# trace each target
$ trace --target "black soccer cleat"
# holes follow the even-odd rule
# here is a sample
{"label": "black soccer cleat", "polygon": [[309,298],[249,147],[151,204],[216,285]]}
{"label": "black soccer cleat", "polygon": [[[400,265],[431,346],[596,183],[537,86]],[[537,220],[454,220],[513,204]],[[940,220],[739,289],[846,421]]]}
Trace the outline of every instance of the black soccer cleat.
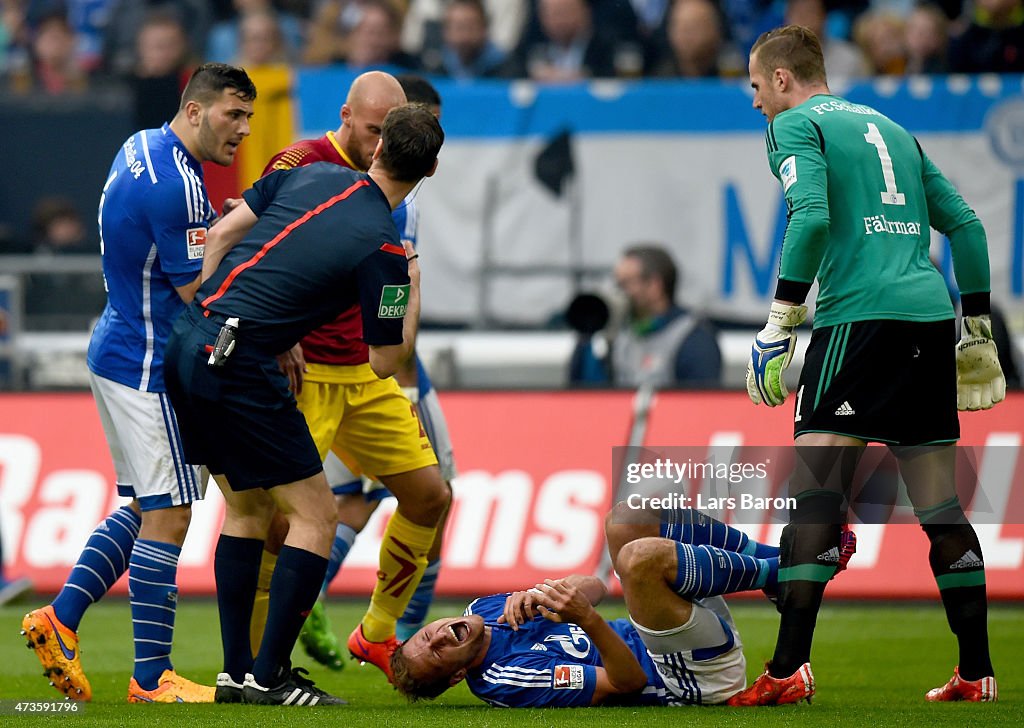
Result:
{"label": "black soccer cleat", "polygon": [[231,678],[230,674],[222,672],[217,675],[214,702],[221,704],[239,703],[243,702],[243,685],[237,683]]}
{"label": "black soccer cleat", "polygon": [[275,687],[268,688],[259,685],[252,674],[246,674],[242,690],[242,702],[250,704],[298,706],[346,705],[348,701],[332,695],[316,687],[313,681],[304,676],[309,674],[304,668],[294,668],[289,672],[281,671],[282,681]]}

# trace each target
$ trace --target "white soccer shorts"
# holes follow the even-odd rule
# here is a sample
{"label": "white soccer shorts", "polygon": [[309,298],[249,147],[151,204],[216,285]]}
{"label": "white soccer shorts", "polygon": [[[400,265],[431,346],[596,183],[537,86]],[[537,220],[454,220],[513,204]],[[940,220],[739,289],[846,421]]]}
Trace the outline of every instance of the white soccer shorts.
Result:
{"label": "white soccer shorts", "polygon": [[[695,601],[689,621],[680,626],[669,630],[655,631],[633,622],[668,690],[676,698],[669,703],[710,705],[723,703],[746,686],[746,665],[738,632],[715,611]],[[705,602],[722,599],[715,596]],[[727,609],[722,600],[721,609]]]}
{"label": "white soccer shorts", "polygon": [[328,450],[324,463],[324,473],[333,492],[338,495],[345,494],[358,494],[362,489],[362,477],[352,473],[349,467],[332,451]]}
{"label": "white soccer shorts", "polygon": [[177,421],[166,393],[144,392],[90,373],[90,382],[114,465],[118,491],[120,495],[137,499],[143,512],[191,503],[204,498],[206,483],[200,478],[200,467],[185,462]]}
{"label": "white soccer shorts", "polygon": [[419,418],[437,457],[442,478],[449,483],[457,476],[457,471],[452,443],[447,424],[436,390],[432,388],[421,397],[417,405],[417,411]]}

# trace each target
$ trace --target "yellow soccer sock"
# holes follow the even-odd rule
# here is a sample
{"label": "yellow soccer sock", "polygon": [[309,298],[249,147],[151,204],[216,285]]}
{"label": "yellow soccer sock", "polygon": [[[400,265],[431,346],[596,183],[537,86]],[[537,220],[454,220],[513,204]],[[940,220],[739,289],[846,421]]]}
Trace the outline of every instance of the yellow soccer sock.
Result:
{"label": "yellow soccer sock", "polygon": [[373,642],[382,642],[394,635],[397,621],[404,612],[428,564],[427,555],[435,536],[436,526],[426,527],[414,524],[397,511],[391,518],[385,531],[380,552],[380,566],[377,580],[368,610],[362,621],[363,633],[366,639]]}
{"label": "yellow soccer sock", "polygon": [[264,550],[262,554],[259,576],[250,625],[250,637],[253,656],[258,652],[265,628],[268,614],[271,581],[277,561],[277,554]]}

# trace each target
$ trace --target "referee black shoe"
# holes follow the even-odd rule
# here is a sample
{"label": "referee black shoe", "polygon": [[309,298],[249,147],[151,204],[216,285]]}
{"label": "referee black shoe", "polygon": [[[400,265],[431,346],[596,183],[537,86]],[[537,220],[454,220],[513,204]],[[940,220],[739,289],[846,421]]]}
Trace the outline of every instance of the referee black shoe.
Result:
{"label": "referee black shoe", "polygon": [[231,703],[239,703],[243,702],[243,685],[237,683],[231,678],[230,674],[222,672],[217,675],[214,702],[222,704]]}
{"label": "referee black shoe", "polygon": [[348,701],[332,695],[316,687],[313,681],[304,676],[309,674],[304,668],[293,668],[289,673],[282,669],[279,675],[282,681],[275,687],[264,687],[258,684],[252,674],[246,674],[242,690],[242,702],[250,704],[299,706],[346,705]]}

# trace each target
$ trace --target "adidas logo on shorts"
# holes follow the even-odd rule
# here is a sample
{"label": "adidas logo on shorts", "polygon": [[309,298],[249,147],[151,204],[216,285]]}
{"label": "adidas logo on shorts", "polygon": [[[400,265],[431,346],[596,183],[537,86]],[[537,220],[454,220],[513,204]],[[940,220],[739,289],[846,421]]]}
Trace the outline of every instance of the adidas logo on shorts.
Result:
{"label": "adidas logo on shorts", "polygon": [[832,547],[831,549],[817,556],[817,560],[832,563],[838,563],[840,559],[839,547]]}
{"label": "adidas logo on shorts", "polygon": [[854,415],[855,411],[849,403],[848,401],[844,401],[836,410],[834,414],[840,416]]}

